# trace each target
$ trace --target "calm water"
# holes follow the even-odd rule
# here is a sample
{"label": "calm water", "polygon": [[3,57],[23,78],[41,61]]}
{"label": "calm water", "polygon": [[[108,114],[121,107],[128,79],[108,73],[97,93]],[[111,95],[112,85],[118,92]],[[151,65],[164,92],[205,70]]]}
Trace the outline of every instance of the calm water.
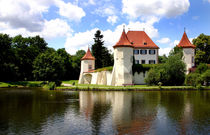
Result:
{"label": "calm water", "polygon": [[64,135],[75,135],[82,134],[86,135],[91,134],[106,134],[110,135],[115,134],[125,134],[148,135],[206,135],[210,134],[210,91],[189,91],[182,92],[178,91],[174,92],[98,92],[66,92],[44,91],[37,89],[0,89],[0,134],[4,135],[9,134],[31,135],[29,134],[55,135],[59,134]]}

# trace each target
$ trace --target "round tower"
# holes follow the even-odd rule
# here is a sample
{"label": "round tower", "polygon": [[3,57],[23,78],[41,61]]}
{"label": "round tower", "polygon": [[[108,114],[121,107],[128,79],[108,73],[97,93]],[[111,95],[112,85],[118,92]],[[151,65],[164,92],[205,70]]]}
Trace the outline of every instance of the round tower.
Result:
{"label": "round tower", "polygon": [[116,45],[113,46],[114,50],[114,67],[112,75],[112,83],[110,84],[117,86],[121,86],[125,84],[132,84],[133,82],[132,66],[133,64],[133,46],[130,41],[129,41],[124,29],[119,40],[116,44]]}
{"label": "round tower", "polygon": [[79,80],[79,84],[81,84],[83,79],[83,73],[87,73],[93,71],[95,68],[95,59],[92,55],[89,48],[88,49],[86,53],[81,59],[81,67]]}
{"label": "round tower", "polygon": [[185,31],[184,32],[184,33],[181,40],[177,46],[183,48],[183,59],[186,65],[187,74],[188,72],[189,74],[189,69],[195,66],[195,59],[194,61],[195,55],[195,45],[192,44],[189,40]]}

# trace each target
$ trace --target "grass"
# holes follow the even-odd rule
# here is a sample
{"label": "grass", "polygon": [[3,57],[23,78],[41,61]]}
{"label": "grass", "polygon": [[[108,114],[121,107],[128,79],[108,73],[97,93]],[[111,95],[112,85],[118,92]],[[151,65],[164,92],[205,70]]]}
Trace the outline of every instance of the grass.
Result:
{"label": "grass", "polygon": [[43,82],[44,81],[19,81],[17,82],[0,82],[0,88],[17,87],[41,87]]}
{"label": "grass", "polygon": [[[103,85],[87,84],[78,84],[78,80],[73,80],[69,81],[63,81],[63,83],[68,84],[73,84],[71,83],[75,82],[75,85],[73,86],[64,86],[56,87],[57,90],[196,90],[196,88],[191,86],[161,86],[161,88],[158,86],[153,86],[141,85],[125,86],[113,86]],[[204,89],[210,89],[210,87],[204,87]]]}

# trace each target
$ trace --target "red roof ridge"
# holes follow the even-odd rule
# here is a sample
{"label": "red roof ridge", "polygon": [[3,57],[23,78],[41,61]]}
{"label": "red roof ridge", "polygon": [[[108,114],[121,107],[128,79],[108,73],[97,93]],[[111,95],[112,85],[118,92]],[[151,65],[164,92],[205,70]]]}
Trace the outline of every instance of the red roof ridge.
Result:
{"label": "red roof ridge", "polygon": [[118,47],[133,47],[133,46],[129,40],[126,33],[125,32],[124,28],[123,31],[119,40],[113,47],[115,48]]}
{"label": "red roof ridge", "polygon": [[189,40],[187,35],[185,31],[184,32],[184,33],[178,45],[177,44],[178,47],[187,48],[195,48],[195,44],[194,46]]}
{"label": "red roof ridge", "polygon": [[86,53],[82,58],[81,60],[95,60],[95,56],[94,58],[91,53],[89,47]]}

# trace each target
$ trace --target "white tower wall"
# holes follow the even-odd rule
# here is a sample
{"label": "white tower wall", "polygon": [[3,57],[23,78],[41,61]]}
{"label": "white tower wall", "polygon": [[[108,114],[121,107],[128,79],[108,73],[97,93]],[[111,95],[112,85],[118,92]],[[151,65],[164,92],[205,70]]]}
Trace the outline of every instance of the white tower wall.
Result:
{"label": "white tower wall", "polygon": [[129,47],[118,47],[114,49],[114,68],[112,78],[113,85],[118,86],[122,86],[124,84],[132,84],[133,82],[132,68],[133,62],[133,48]]}
{"label": "white tower wall", "polygon": [[195,56],[195,52],[194,48],[183,48],[183,59],[186,65],[186,69],[188,74],[188,69],[193,67],[195,64],[195,59],[194,61]]}

